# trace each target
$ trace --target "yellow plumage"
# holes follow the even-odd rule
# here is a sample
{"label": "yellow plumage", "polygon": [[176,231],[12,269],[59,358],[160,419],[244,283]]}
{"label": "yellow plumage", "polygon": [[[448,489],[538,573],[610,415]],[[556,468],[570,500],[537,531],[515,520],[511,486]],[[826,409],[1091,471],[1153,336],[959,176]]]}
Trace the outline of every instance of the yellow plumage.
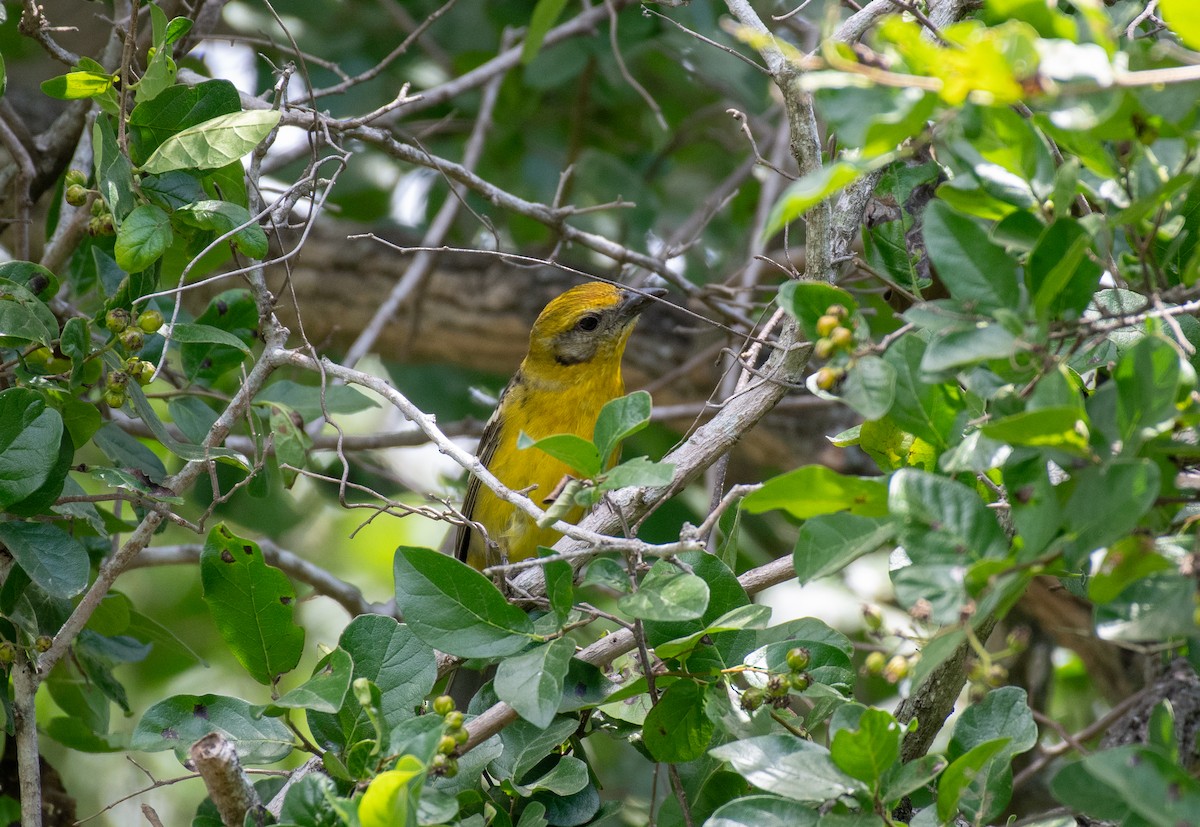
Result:
{"label": "yellow plumage", "polygon": [[[501,396],[498,407],[485,429],[479,448],[480,461],[506,486],[518,492],[536,486],[528,495],[540,506],[564,477],[573,473],[567,465],[534,448],[521,450],[516,446],[521,431],[534,439],[567,432],[591,440],[599,411],[606,402],[625,393],[620,363],[628,337],[645,303],[665,291],[650,290],[640,293],[600,282],[581,284],[550,301],[531,329],[529,352]],[[533,556],[539,545],[552,546],[561,535],[550,529],[539,529],[534,521],[471,478],[463,505],[463,515],[485,527],[487,540],[477,531],[460,527],[455,543],[456,554],[478,570],[506,559],[511,562]],[[579,520],[581,509],[573,509],[565,519],[569,522]]]}

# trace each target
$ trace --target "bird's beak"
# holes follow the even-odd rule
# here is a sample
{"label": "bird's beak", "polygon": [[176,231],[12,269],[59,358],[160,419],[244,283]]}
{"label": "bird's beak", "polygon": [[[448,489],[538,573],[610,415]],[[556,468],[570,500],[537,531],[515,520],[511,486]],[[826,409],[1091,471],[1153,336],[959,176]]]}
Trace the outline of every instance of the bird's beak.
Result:
{"label": "bird's beak", "polygon": [[620,317],[627,319],[636,318],[647,306],[655,300],[667,295],[667,290],[663,288],[649,288],[637,289],[621,287],[622,296],[620,304]]}

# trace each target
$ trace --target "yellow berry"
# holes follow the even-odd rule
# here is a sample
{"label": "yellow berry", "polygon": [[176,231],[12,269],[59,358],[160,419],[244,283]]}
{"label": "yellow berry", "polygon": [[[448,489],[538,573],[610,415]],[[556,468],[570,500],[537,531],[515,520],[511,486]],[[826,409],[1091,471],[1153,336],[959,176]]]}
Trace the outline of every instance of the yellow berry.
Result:
{"label": "yellow berry", "polygon": [[816,331],[819,337],[824,337],[829,336],[832,331],[839,326],[840,321],[836,316],[830,315],[824,315],[819,317],[816,323]]}

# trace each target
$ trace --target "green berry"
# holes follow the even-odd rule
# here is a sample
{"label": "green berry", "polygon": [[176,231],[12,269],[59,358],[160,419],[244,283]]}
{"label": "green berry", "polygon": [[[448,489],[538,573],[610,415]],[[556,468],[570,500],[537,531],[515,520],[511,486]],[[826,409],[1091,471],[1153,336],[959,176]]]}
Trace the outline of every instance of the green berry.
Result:
{"label": "green berry", "polygon": [[452,734],[455,740],[456,744],[461,745],[465,744],[469,739],[469,733],[468,729],[464,727],[460,727],[453,732]]}
{"label": "green berry", "polygon": [[830,335],[834,329],[839,326],[840,319],[832,315],[824,315],[819,317],[816,323],[816,331],[819,337],[826,337]]}
{"label": "green berry", "polygon": [[128,328],[130,321],[130,315],[128,311],[123,308],[113,308],[106,313],[105,320],[105,327],[114,334],[118,334]]}
{"label": "green berry", "polygon": [[15,645],[9,641],[4,641],[0,643],[0,664],[10,664],[15,661],[17,652]]}
{"label": "green berry", "polygon": [[875,675],[881,675],[887,663],[887,657],[883,652],[877,651],[872,651],[866,657],[864,663],[865,670],[868,674]]}
{"label": "green berry", "polygon": [[73,184],[66,188],[65,195],[65,199],[68,204],[75,207],[80,207],[86,202],[87,196],[87,190],[83,185]]}
{"label": "green berry", "polygon": [[126,400],[126,395],[123,389],[114,387],[106,389],[103,396],[105,404],[112,408],[119,408],[123,406]]}
{"label": "green berry", "polygon": [[455,709],[455,701],[450,695],[441,695],[433,700],[432,707],[434,712],[439,715],[444,716]]}
{"label": "green berry", "polygon": [[446,755],[451,755],[456,749],[458,744],[456,738],[450,735],[443,735],[439,740],[437,748],[437,752]]}
{"label": "green berry", "polygon": [[826,315],[834,317],[839,320],[845,319],[849,314],[847,309],[844,305],[838,304],[834,304],[827,308]]}
{"label": "green berry", "polygon": [[746,711],[751,712],[761,707],[764,701],[764,695],[763,690],[751,687],[743,692],[741,698],[741,707]]}
{"label": "green berry", "polygon": [[87,174],[78,169],[70,169],[65,176],[65,183],[67,187],[74,186],[86,186],[87,182]]}
{"label": "green berry", "polygon": [[462,727],[465,720],[463,713],[457,710],[452,710],[444,715],[444,722],[448,731],[452,732]]}
{"label": "green berry", "polygon": [[803,692],[808,689],[812,682],[811,677],[807,672],[803,672],[791,675],[789,680],[791,689],[798,692]]}
{"label": "green berry", "polygon": [[789,650],[786,655],[786,661],[790,670],[797,673],[802,672],[807,669],[811,661],[811,653],[809,649],[801,647],[797,647]]}
{"label": "green berry", "polygon": [[164,323],[164,318],[161,312],[155,309],[147,309],[140,314],[137,319],[137,326],[143,331],[148,334],[156,332],[161,328]]}
{"label": "green berry", "polygon": [[108,374],[107,383],[107,389],[122,389],[129,383],[130,375],[124,371],[113,371]]}
{"label": "green berry", "polygon": [[828,338],[819,338],[814,346],[814,354],[818,359],[825,360],[829,359],[833,355],[834,349],[833,342]]}
{"label": "green berry", "polygon": [[40,635],[35,639],[34,646],[35,650],[42,654],[47,651],[52,647],[53,639],[47,635]]}
{"label": "green berry", "polygon": [[871,631],[876,632],[882,628],[883,624],[883,617],[879,607],[872,605],[864,605],[862,609],[862,613],[866,627]]}
{"label": "green berry", "polygon": [[129,351],[134,352],[140,351],[144,345],[145,335],[140,329],[131,327],[126,329],[119,334],[120,343]]}

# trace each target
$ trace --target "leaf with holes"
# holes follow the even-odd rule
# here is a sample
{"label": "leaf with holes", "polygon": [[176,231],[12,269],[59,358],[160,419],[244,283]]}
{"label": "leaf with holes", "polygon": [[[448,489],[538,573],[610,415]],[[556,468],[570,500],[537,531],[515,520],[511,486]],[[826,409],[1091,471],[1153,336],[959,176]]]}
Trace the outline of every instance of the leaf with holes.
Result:
{"label": "leaf with holes", "polygon": [[223,525],[218,525],[209,533],[200,561],[203,596],[219,632],[239,662],[256,681],[270,685],[279,675],[294,669],[303,650],[304,632],[294,621],[295,590],[285,574],[267,564],[260,549],[255,543],[236,537]]}

